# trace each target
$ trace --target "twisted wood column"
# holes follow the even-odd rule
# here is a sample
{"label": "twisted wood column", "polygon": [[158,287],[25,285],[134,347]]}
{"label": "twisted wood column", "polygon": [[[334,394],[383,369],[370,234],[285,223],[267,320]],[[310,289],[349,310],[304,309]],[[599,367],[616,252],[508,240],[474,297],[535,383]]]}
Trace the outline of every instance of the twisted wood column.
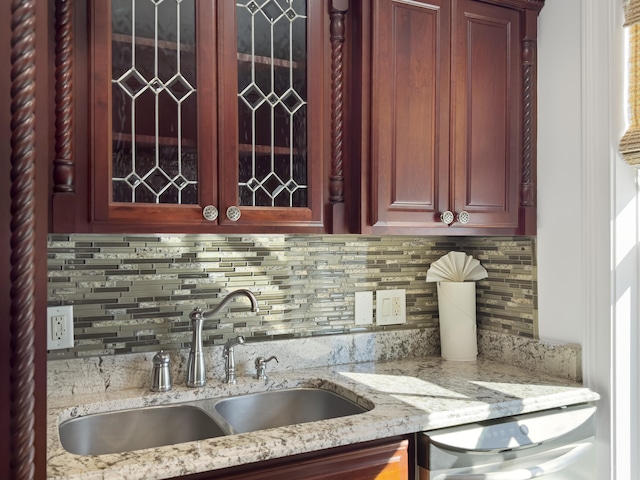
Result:
{"label": "twisted wood column", "polygon": [[56,0],[55,18],[56,22],[55,71],[55,87],[56,91],[55,102],[56,121],[55,126],[55,155],[53,173],[54,186],[53,191],[59,193],[75,193],[75,163],[73,157],[72,133],[73,129],[73,76],[73,2],[69,0]]}
{"label": "twisted wood column", "polygon": [[343,118],[344,114],[343,91],[344,72],[343,53],[343,47],[345,39],[345,15],[348,9],[348,0],[333,0],[330,13],[331,66],[331,86],[332,90],[331,101],[331,172],[329,190],[330,196],[329,200],[333,203],[344,203],[343,151]]}
{"label": "twisted wood column", "polygon": [[534,136],[533,132],[534,122],[534,79],[535,57],[536,43],[532,40],[523,40],[522,45],[523,93],[523,119],[522,142],[522,164],[521,187],[521,206],[535,206],[535,186],[533,182],[533,146]]}
{"label": "twisted wood column", "polygon": [[10,255],[11,271],[10,376],[10,423],[11,445],[10,471],[13,479],[32,479],[35,473],[34,418],[35,401],[34,392],[35,366],[34,362],[35,274],[34,262],[35,258],[35,54],[35,8],[36,0],[13,0],[11,4],[11,98],[11,226]]}

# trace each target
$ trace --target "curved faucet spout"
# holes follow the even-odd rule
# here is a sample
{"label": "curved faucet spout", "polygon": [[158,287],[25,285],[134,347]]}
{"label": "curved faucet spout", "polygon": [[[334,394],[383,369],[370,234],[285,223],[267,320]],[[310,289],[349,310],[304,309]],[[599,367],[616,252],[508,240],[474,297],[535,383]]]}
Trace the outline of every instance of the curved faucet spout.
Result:
{"label": "curved faucet spout", "polygon": [[[257,300],[255,296],[250,290],[246,289],[238,289],[228,294],[220,303],[216,308],[205,312],[201,312],[201,316],[206,319],[213,317],[219,313],[231,300],[237,296],[244,295],[250,300],[251,304],[251,312],[259,312],[258,304]],[[190,314],[193,315],[195,310]]]}
{"label": "curved faucet spout", "polygon": [[[202,329],[204,320],[212,317],[216,315],[234,298],[241,295],[245,296],[251,301],[251,309],[254,313],[259,311],[257,299],[253,293],[246,289],[239,289],[228,294],[214,309],[207,311],[203,311],[199,308],[195,308],[189,315],[192,324],[193,334],[190,351],[187,364],[187,386],[192,387],[204,386],[206,382],[206,372],[202,342]],[[244,343],[244,337],[239,336],[234,339],[228,341],[224,348],[226,383],[232,383],[228,380],[235,382],[235,366],[233,358],[233,346]]]}

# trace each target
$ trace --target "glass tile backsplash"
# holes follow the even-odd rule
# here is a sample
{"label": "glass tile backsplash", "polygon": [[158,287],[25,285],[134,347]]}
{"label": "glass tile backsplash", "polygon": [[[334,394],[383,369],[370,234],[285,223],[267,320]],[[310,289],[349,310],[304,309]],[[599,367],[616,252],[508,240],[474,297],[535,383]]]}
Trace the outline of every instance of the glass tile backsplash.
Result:
{"label": "glass tile backsplash", "polygon": [[[464,251],[478,259],[488,272],[488,278],[477,283],[477,328],[532,338],[537,338],[537,295],[535,237],[427,237],[336,235],[152,235],[67,235],[51,234],[48,243],[48,302],[49,306],[74,305],[74,349],[50,351],[49,358],[54,359],[186,348],[192,339],[188,314],[196,305],[205,309],[214,308],[223,296],[238,288],[248,288],[257,295],[261,311],[253,314],[242,297],[233,301],[221,315],[204,323],[204,345],[220,344],[240,333],[250,341],[405,328],[434,328],[438,326],[436,284],[424,281],[430,263],[452,250]],[[394,326],[356,326],[354,322],[354,292],[405,288],[407,324]]]}

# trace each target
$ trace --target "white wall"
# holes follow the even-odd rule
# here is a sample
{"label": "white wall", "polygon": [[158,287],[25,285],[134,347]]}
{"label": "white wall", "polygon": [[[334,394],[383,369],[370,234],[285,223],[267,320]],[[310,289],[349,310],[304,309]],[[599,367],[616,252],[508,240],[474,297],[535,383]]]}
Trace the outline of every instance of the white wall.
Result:
{"label": "white wall", "polygon": [[580,0],[547,1],[539,16],[538,72],[538,248],[539,335],[541,339],[582,344],[585,313],[584,293],[581,280],[584,276],[583,263],[583,246],[580,240],[582,229],[582,144],[581,31]]}
{"label": "white wall", "polygon": [[638,360],[640,337],[638,326],[639,214],[636,172],[620,159],[616,146],[624,127],[624,33],[622,27],[622,0],[559,0],[546,2],[539,21],[539,53],[538,234],[539,332],[542,339],[582,344],[585,385],[600,393],[597,436],[598,479],[617,480],[640,478],[639,440],[640,414],[637,407],[640,396],[640,370]]}

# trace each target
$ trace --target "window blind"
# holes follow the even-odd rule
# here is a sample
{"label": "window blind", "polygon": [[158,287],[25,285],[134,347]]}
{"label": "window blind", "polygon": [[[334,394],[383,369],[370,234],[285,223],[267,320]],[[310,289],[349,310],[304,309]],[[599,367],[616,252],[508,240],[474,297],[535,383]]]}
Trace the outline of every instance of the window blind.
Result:
{"label": "window blind", "polygon": [[624,26],[629,27],[629,63],[628,74],[629,94],[628,103],[629,127],[623,136],[620,141],[619,149],[625,161],[630,165],[640,167],[640,0],[627,0],[624,7],[625,17],[625,21]]}

